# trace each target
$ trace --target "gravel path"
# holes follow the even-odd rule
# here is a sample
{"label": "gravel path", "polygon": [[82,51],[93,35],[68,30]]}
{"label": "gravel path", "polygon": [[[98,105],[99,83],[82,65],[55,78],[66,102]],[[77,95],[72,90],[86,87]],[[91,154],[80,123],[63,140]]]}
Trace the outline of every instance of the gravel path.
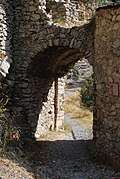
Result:
{"label": "gravel path", "polygon": [[36,168],[36,171],[39,177],[40,175],[42,179],[120,179],[120,173],[116,172],[112,169],[104,165],[96,163],[90,160],[89,156],[86,152],[86,145],[89,145],[90,141],[57,141],[52,143],[47,144],[48,146],[43,153],[43,163],[39,164]]}
{"label": "gravel path", "polygon": [[[72,127],[72,131],[68,133],[64,132],[51,132],[50,135],[45,136],[42,140],[35,143],[30,143],[25,145],[25,150],[23,150],[22,159],[27,157],[27,165],[25,162],[21,166],[19,163],[17,164],[9,160],[1,161],[0,164],[0,179],[120,179],[120,171],[116,171],[110,167],[97,161],[91,159],[95,153],[94,148],[92,144],[92,133],[86,130],[81,126],[79,122],[69,117],[69,115],[65,113],[65,122]],[[67,92],[66,97],[68,97],[75,92],[75,89],[71,89],[71,90]]]}
{"label": "gravel path", "polygon": [[75,120],[69,117],[69,115],[65,114],[65,123],[71,126],[72,130],[71,132],[72,134],[73,139],[76,140],[88,140],[93,138],[93,135],[91,131],[91,133],[83,128],[78,121]]}
{"label": "gravel path", "polygon": [[[72,131],[68,135],[64,134],[60,135],[60,139],[55,133],[54,140],[50,140],[47,138],[48,141],[44,142],[43,146],[41,142],[38,144],[42,146],[41,153],[43,155],[39,155],[38,161],[38,165],[36,166],[36,170],[37,176],[41,176],[42,179],[120,179],[120,171],[116,171],[109,166],[99,162],[99,159],[96,161],[90,158],[96,153],[93,152],[95,152],[92,141],[93,134],[89,131],[85,130],[80,124],[79,122],[73,119],[67,114],[65,114],[65,123],[66,123],[72,127]],[[67,98],[72,95],[73,95],[77,88],[73,88],[66,90],[66,93],[65,98]],[[91,152],[91,157],[90,155]]]}
{"label": "gravel path", "polygon": [[62,139],[54,141],[45,141],[44,146],[41,151],[42,153],[42,159],[39,155],[39,159],[40,163],[38,164],[36,168],[36,172],[39,177],[40,175],[42,179],[120,179],[120,172],[118,172],[107,166],[102,164],[100,164],[90,159],[90,155],[89,157],[88,152],[86,149],[92,146],[92,142],[93,141],[89,140],[92,136],[83,129],[81,128],[80,124],[73,119],[72,119],[67,115],[66,114],[65,118],[67,122],[68,123],[72,125],[73,129],[73,135],[69,134],[68,136],[68,140],[64,140],[64,136],[62,141]]}
{"label": "gravel path", "polygon": [[52,135],[45,139],[32,144],[26,145],[26,151],[25,155],[29,160],[29,165],[31,165],[34,172],[32,175],[32,170],[28,170],[28,166],[25,166],[25,162],[22,168],[22,166],[16,166],[15,164],[11,165],[9,161],[6,165],[2,162],[0,165],[0,179],[120,179],[120,171],[116,171],[106,165],[91,160],[90,155],[88,155],[88,150],[86,149],[92,147],[92,140],[83,140],[90,136],[86,132],[86,131],[80,127],[79,123],[72,119],[68,116],[66,116],[66,119],[69,124],[73,125],[73,132],[75,137],[75,141],[73,136],[71,133],[67,134],[63,132],[60,132],[56,134],[56,132],[52,132]]}

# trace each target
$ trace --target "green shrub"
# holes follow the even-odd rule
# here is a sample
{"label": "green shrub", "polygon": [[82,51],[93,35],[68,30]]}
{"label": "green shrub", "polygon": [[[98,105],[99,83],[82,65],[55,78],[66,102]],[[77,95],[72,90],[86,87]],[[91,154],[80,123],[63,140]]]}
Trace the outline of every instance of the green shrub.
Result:
{"label": "green shrub", "polygon": [[80,95],[81,93],[81,99],[84,105],[91,110],[93,109],[93,80],[92,76],[88,78],[83,85],[82,84]]}

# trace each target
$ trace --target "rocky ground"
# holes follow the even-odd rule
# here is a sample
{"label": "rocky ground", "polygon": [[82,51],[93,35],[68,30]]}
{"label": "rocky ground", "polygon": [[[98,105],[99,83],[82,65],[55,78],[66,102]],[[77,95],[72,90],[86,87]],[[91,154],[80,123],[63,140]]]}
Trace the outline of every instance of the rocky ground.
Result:
{"label": "rocky ground", "polygon": [[85,129],[81,129],[79,122],[71,118],[67,115],[65,116],[65,120],[69,125],[71,124],[72,125],[72,129],[71,133],[67,134],[63,133],[63,138],[57,138],[53,140],[47,138],[47,141],[45,141],[43,148],[41,151],[42,155],[42,160],[40,156],[39,162],[40,160],[40,162],[36,167],[36,172],[39,177],[40,175],[42,179],[119,179],[120,177],[120,172],[113,170],[111,167],[99,162],[99,159],[95,160],[92,159],[95,157],[97,158],[93,145],[91,138],[92,138],[92,134],[88,133]]}
{"label": "rocky ground", "polygon": [[[97,157],[97,161],[93,159],[96,154],[93,147],[92,142],[90,135],[83,129],[79,128],[79,123],[72,119],[67,115],[66,121],[72,124],[72,131],[68,133],[62,132],[51,132],[51,134],[46,136],[39,141],[35,143],[29,143],[24,146],[24,149],[20,154],[20,150],[17,154],[19,153],[19,157],[23,159],[23,162],[19,162],[8,160],[1,160],[0,165],[0,175],[1,179],[58,179],[120,179],[120,171],[116,171],[106,164],[100,163]],[[88,140],[82,140],[86,138]]]}
{"label": "rocky ground", "polygon": [[19,166],[19,163],[15,163],[8,159],[1,159],[0,162],[0,179],[34,179],[34,174],[31,172],[27,171],[27,169],[25,167],[21,166]]}
{"label": "rocky ground", "polygon": [[[33,143],[31,142],[25,143],[22,149],[18,145],[9,152],[9,159],[1,158],[0,165],[0,179],[120,179],[120,171],[114,169],[109,165],[107,164],[105,160],[101,161],[96,151],[92,141],[92,135],[91,131],[87,131],[82,125],[82,128],[80,122],[72,118],[67,114],[65,114],[65,123],[70,126],[70,130],[65,132],[64,131],[58,132],[51,132],[47,135],[40,139],[40,140]],[[66,97],[73,94],[76,88],[72,88],[66,93]]]}

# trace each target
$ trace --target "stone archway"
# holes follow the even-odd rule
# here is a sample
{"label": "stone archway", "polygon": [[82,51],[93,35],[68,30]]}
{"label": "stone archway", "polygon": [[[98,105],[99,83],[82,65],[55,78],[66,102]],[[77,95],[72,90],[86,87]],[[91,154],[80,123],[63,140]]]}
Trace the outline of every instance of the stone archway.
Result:
{"label": "stone archway", "polygon": [[[62,127],[63,127],[64,115],[64,111],[62,105],[64,92],[64,88],[65,82],[63,78],[60,77],[62,77],[67,73],[69,69],[73,67],[76,61],[77,61],[84,56],[80,54],[80,51],[75,49],[71,49],[67,47],[63,47],[59,46],[58,47],[54,46],[55,47],[50,47],[46,49],[42,52],[37,55],[31,62],[30,66],[28,69],[28,75],[29,73],[31,79],[35,80],[35,83],[32,85],[38,87],[39,89],[39,83],[41,83],[45,86],[40,85],[40,90],[37,89],[38,92],[35,92],[35,96],[39,99],[37,99],[38,103],[40,102],[40,104],[38,105],[37,103],[36,107],[38,114],[37,118],[33,121],[37,124],[37,120],[38,122],[37,135],[38,136],[45,134],[51,127],[53,129],[54,127],[58,129]],[[41,95],[41,99],[40,101],[38,95]],[[38,106],[41,106],[39,109],[38,110]],[[46,82],[44,84],[42,81]],[[56,121],[57,119],[57,125],[56,123],[55,125]],[[42,96],[41,94],[43,94],[43,98]],[[42,104],[41,102],[42,99]]]}
{"label": "stone archway", "polygon": [[[44,65],[44,52],[47,53],[45,49],[49,51],[49,48],[56,47],[55,51],[60,50],[60,57],[56,59],[51,54],[51,58],[48,54],[47,59],[51,59],[49,65],[51,67],[46,69],[47,60],[44,67],[45,74],[49,72],[55,75],[58,70],[60,76],[64,75],[60,71],[66,71],[70,65],[76,60],[76,54],[80,52],[80,56],[85,56],[94,67],[95,75],[95,83],[96,95],[95,104],[96,110],[94,110],[94,138],[99,149],[108,156],[112,156],[114,159],[119,158],[120,148],[120,133],[119,110],[120,106],[119,104],[120,100],[119,96],[120,76],[119,72],[120,44],[120,33],[119,29],[120,23],[119,13],[120,9],[119,5],[112,7],[110,6],[98,9],[96,13],[96,22],[93,20],[85,23],[84,20],[81,25],[70,28],[61,27],[51,22],[45,11],[46,0],[41,1],[37,0],[33,4],[33,0],[19,1],[14,0],[10,1],[13,9],[2,8],[4,12],[10,11],[11,17],[10,23],[8,23],[8,29],[12,27],[13,20],[14,18],[14,27],[8,36],[8,42],[11,38],[13,43],[10,43],[10,48],[5,48],[4,44],[6,43],[6,37],[3,36],[1,47],[4,52],[8,52],[7,56],[12,56],[13,64],[12,64],[7,77],[11,85],[11,90],[12,102],[10,106],[10,111],[17,111],[21,113],[23,117],[18,118],[18,122],[21,126],[23,133],[28,130],[30,133],[35,132],[36,123],[34,123],[34,116],[38,116],[41,105],[39,107],[39,111],[35,111],[36,104],[38,106],[38,99],[36,99],[36,93],[40,92],[38,97],[41,104],[44,98],[46,100],[47,95],[53,81],[52,77],[45,77],[41,72],[41,79],[38,75],[32,74],[30,68],[35,60],[36,57],[40,55],[41,66]],[[3,64],[2,71],[4,70],[4,76],[8,72],[9,64],[5,71]],[[1,57],[0,62],[6,60],[4,54],[1,53]],[[5,16],[5,22],[2,22],[2,26],[6,27],[7,21]],[[66,58],[70,59],[71,64],[70,64],[65,60]],[[7,6],[8,8],[10,5],[8,0],[6,0]],[[3,27],[4,35],[6,34],[6,30]],[[4,2],[2,2],[2,7],[6,6]],[[94,29],[96,24],[96,30]],[[62,47],[61,51],[59,47]],[[94,54],[94,49],[95,51],[95,57]],[[11,59],[8,63],[10,63]]]}
{"label": "stone archway", "polygon": [[[36,53],[36,49],[29,53],[29,48],[23,54],[23,47],[17,56],[17,50],[14,54],[16,59],[12,65],[10,69],[10,74],[8,75],[8,79],[12,85],[12,103],[10,109],[11,110],[21,114],[22,116],[22,120],[18,120],[17,122],[20,127],[21,134],[24,138],[28,136],[34,136],[37,124],[38,118],[47,118],[44,116],[48,116],[50,122],[46,121],[47,131],[51,124],[50,120],[54,118],[54,112],[51,112],[51,108],[53,108],[52,102],[50,100],[49,107],[50,105],[48,112],[44,112],[43,108],[49,104],[46,104],[47,96],[49,92],[53,82],[55,79],[63,76],[67,73],[68,69],[72,67],[76,61],[85,56],[90,59],[90,63],[93,56],[93,41],[89,42],[91,38],[88,38],[88,45],[86,41],[81,44],[81,41],[69,38],[65,40],[66,39],[54,39],[51,44],[55,43],[54,46],[45,47],[43,51]],[[72,28],[71,31],[74,35],[74,29],[75,31],[79,28]],[[91,24],[85,27],[85,29],[91,27]],[[90,34],[88,30],[88,34],[93,38],[90,31]],[[63,34],[67,32],[64,28]],[[41,109],[42,111],[43,117],[41,117]],[[79,51],[79,45],[82,46]],[[52,88],[50,93],[53,93]],[[67,41],[67,44],[63,44]],[[82,30],[84,29],[80,29],[80,31]],[[84,41],[84,37],[82,40]],[[52,99],[53,101],[53,96]]]}
{"label": "stone archway", "polygon": [[[94,51],[94,43],[93,39],[94,33],[94,20],[77,27],[68,28],[57,26],[47,20],[51,20],[49,19],[43,9],[39,9],[38,5],[41,5],[39,1],[35,8],[29,1],[18,3],[14,0],[14,16],[20,18],[15,18],[15,25],[13,37],[14,46],[13,47],[13,63],[9,71],[9,75],[7,77],[12,87],[12,93],[11,93],[13,101],[11,105],[11,110],[16,111],[22,114],[23,119],[18,121],[18,123],[21,127],[22,133],[26,132],[24,136],[30,135],[33,136],[35,131],[39,114],[42,109],[42,101],[46,102],[48,93],[54,80],[54,78],[63,76],[72,65],[81,57],[86,56],[92,63]],[[19,12],[20,5],[24,5],[25,8]],[[29,21],[22,14],[27,13],[29,17]],[[48,114],[52,117],[51,109],[50,109]],[[36,110],[36,105],[39,107]],[[39,94],[36,98],[36,96],[39,92]],[[26,23],[26,25],[22,24]],[[48,105],[51,106],[51,104]]]}
{"label": "stone archway", "polygon": [[[15,99],[14,101],[14,105],[12,108],[12,110],[16,111],[21,113],[23,117],[23,120],[19,120],[18,122],[21,129],[21,133],[22,137],[26,137],[35,133],[37,125],[38,120],[39,122],[39,134],[44,134],[49,128],[54,126],[55,115],[57,115],[56,117],[59,124],[59,125],[56,126],[57,128],[62,127],[63,120],[64,116],[63,115],[62,103],[63,97],[64,96],[60,95],[64,93],[64,87],[62,90],[59,94],[59,104],[57,108],[59,108],[56,114],[55,98],[54,100],[56,94],[55,91],[54,81],[58,80],[59,85],[64,86],[64,80],[60,78],[62,77],[67,73],[70,68],[72,68],[76,61],[83,57],[84,54],[81,54],[79,50],[76,49],[72,49],[68,47],[57,46],[53,46],[46,49],[42,52],[38,53],[31,61],[31,62],[27,68],[26,75],[25,77],[20,80],[18,84],[14,86],[12,93],[12,98]],[[20,100],[16,100],[16,96]],[[21,75],[22,77],[22,74],[18,74]]]}

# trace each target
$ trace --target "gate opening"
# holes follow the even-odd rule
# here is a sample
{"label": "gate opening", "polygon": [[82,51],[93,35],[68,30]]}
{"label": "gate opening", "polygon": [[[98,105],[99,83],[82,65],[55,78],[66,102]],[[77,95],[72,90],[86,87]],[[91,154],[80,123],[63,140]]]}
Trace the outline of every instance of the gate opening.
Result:
{"label": "gate opening", "polygon": [[65,130],[71,130],[71,132],[73,139],[81,140],[85,140],[92,139],[93,137],[93,75],[93,69],[91,65],[89,63],[87,59],[83,58],[83,59],[78,61],[75,65],[73,69],[70,70],[66,76],[65,95],[64,109],[65,113],[65,120],[64,122]]}

